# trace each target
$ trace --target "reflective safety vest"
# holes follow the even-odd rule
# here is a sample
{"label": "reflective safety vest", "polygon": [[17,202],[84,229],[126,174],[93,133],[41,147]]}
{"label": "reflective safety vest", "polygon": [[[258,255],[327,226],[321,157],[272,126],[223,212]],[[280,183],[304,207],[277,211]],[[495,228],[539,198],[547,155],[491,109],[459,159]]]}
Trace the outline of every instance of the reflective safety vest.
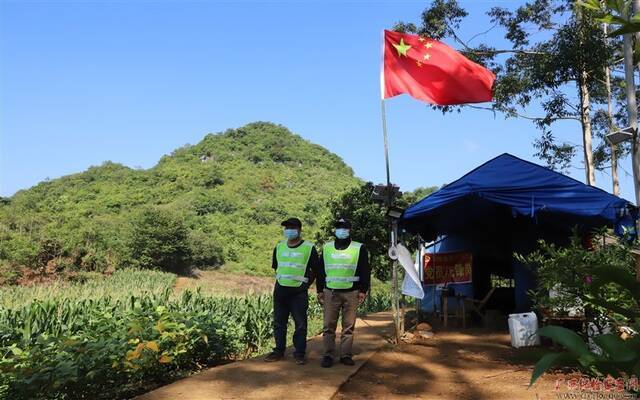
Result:
{"label": "reflective safety vest", "polygon": [[314,245],[310,242],[304,240],[298,247],[292,248],[288,246],[286,241],[280,241],[276,247],[276,259],[277,263],[276,276],[277,281],[281,286],[292,287],[299,287],[304,283],[308,283],[308,278],[305,277],[306,268]]}
{"label": "reflective safety vest", "polygon": [[326,277],[326,286],[331,289],[349,289],[353,287],[353,282],[359,281],[361,277],[355,276],[357,266],[360,252],[361,243],[352,241],[346,249],[340,250],[336,249],[334,242],[327,243],[323,248],[323,258]]}

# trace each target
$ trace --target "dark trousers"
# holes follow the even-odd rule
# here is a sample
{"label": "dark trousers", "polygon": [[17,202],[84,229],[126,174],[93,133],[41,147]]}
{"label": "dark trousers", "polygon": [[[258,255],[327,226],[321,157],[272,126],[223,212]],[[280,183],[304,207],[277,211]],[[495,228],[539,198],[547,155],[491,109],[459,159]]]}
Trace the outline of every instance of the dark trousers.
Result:
{"label": "dark trousers", "polygon": [[295,350],[293,356],[304,356],[306,351],[307,321],[307,313],[309,300],[307,290],[299,290],[295,291],[290,288],[285,288],[277,286],[274,290],[274,331],[275,345],[274,352],[284,354],[286,348],[287,326],[290,314],[293,318],[294,322],[294,328],[293,341]]}

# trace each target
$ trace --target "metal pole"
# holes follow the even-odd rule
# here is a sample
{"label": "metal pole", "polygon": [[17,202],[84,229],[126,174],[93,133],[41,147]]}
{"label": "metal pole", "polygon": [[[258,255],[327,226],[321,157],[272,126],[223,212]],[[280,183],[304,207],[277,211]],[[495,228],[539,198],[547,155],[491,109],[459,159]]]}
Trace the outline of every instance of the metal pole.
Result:
{"label": "metal pole", "polygon": [[384,99],[382,99],[381,102],[382,124],[383,128],[384,146],[385,155],[386,173],[387,186],[388,190],[387,204],[388,208],[391,204],[390,178],[389,155],[389,149],[387,128],[385,104]]}
{"label": "metal pole", "polygon": [[[419,237],[418,244],[418,263],[417,261],[418,269],[418,276],[420,284],[424,292],[424,288],[423,281],[424,281],[423,274],[423,245],[423,240]],[[416,318],[418,323],[422,322],[423,318],[422,307],[422,300],[417,298],[416,299]]]}
{"label": "metal pole", "polygon": [[[398,343],[400,338],[400,328],[398,286],[397,262],[393,259],[392,264],[392,309],[394,321],[395,339],[396,343]],[[389,154],[389,148],[387,128],[385,103],[383,98],[381,101],[381,109],[383,132],[385,157],[387,188],[387,209],[390,209],[392,201],[392,191],[390,177]],[[396,226],[393,222],[390,227],[390,246],[392,247],[396,245]]]}
{"label": "metal pole", "polygon": [[[402,334],[401,330],[402,331],[400,323],[401,318],[400,317],[399,294],[398,293],[398,275],[397,260],[392,260],[392,273],[393,307],[394,319],[395,333],[396,343],[399,343],[400,338]],[[397,225],[394,220],[391,227],[391,245],[394,246],[397,244],[397,240],[396,236],[397,230]]]}

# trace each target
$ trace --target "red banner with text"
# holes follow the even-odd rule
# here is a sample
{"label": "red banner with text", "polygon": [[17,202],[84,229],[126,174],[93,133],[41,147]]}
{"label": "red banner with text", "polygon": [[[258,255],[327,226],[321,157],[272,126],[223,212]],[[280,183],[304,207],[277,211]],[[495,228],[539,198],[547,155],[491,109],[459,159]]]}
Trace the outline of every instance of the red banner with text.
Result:
{"label": "red banner with text", "polygon": [[468,252],[452,252],[450,253],[442,253],[434,254],[426,253],[423,258],[424,278],[424,284],[427,285],[453,283],[464,283],[472,281],[472,253]]}

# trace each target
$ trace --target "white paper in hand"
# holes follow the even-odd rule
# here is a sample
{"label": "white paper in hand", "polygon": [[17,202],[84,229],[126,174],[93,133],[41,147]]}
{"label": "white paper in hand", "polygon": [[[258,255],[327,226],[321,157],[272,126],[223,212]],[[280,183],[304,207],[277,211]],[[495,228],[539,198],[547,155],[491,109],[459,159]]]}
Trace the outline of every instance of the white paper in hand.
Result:
{"label": "white paper in hand", "polygon": [[420,281],[417,268],[419,267],[419,262],[414,264],[411,254],[407,248],[401,244],[397,244],[397,248],[398,260],[406,272],[402,286],[402,293],[406,295],[420,299],[424,298],[424,291]]}

